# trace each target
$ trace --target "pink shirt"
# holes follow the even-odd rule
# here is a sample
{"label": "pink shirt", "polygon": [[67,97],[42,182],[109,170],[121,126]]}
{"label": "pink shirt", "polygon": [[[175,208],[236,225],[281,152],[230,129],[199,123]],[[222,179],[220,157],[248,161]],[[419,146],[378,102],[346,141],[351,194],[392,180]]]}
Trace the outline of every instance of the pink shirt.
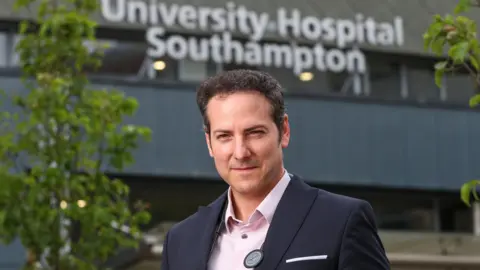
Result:
{"label": "pink shirt", "polygon": [[209,270],[246,270],[243,264],[245,256],[252,250],[260,248],[264,241],[275,211],[278,204],[290,180],[289,174],[285,171],[282,178],[256,209],[245,223],[235,218],[231,203],[230,188],[228,192],[228,201],[225,219],[226,228],[219,236],[211,257],[209,261]]}

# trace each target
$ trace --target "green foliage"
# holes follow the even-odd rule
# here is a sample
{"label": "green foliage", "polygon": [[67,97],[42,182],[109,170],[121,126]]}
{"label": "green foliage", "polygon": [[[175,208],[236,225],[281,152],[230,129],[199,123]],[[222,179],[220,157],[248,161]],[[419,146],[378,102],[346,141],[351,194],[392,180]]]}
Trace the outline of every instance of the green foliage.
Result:
{"label": "green foliage", "polygon": [[475,200],[479,200],[478,192],[476,190],[476,186],[479,185],[480,185],[480,181],[478,180],[471,180],[463,185],[461,189],[461,198],[464,203],[469,206],[471,205],[470,200],[471,202],[472,196]]}
{"label": "green foliage", "polygon": [[[425,49],[429,49],[435,54],[442,57],[447,56],[447,60],[441,61],[435,65],[435,82],[441,88],[442,79],[446,72],[452,72],[461,69],[467,69],[474,80],[476,87],[478,87],[480,80],[478,73],[480,57],[480,50],[479,43],[477,39],[477,27],[475,21],[463,16],[453,16],[449,14],[444,16],[435,15],[433,23],[429,26],[423,37]],[[466,10],[465,1],[461,1],[455,10],[458,12]]]}
{"label": "green foliage", "polygon": [[[36,6],[35,24],[24,20],[20,27],[21,39],[16,49],[20,56],[24,84],[27,92],[13,95],[11,101],[22,111],[17,114],[3,112],[0,117],[0,241],[9,243],[18,236],[29,252],[29,261],[24,269],[35,269],[39,263],[46,269],[95,269],[120,247],[136,246],[141,235],[139,227],[149,221],[150,215],[141,204],[132,209],[128,201],[129,189],[121,180],[109,178],[105,173],[106,169],[112,168],[119,171],[133,162],[131,151],[137,147],[140,139],[149,140],[151,131],[147,127],[124,125],[124,117],[133,115],[138,107],[136,100],[112,89],[92,89],[88,80],[88,71],[100,67],[103,49],[99,47],[92,52],[85,42],[95,43],[96,23],[89,18],[97,10],[98,0],[60,0],[54,1],[38,0],[18,0],[15,8],[26,9],[32,4]],[[121,226],[130,228],[128,233],[122,232]]]}
{"label": "green foliage", "polygon": [[[431,51],[438,56],[446,59],[435,63],[435,83],[441,88],[443,77],[449,72],[453,72],[461,70],[466,70],[470,75],[477,93],[480,87],[480,46],[477,37],[477,26],[475,21],[465,16],[459,14],[467,12],[475,5],[478,5],[478,0],[475,4],[472,0],[459,0],[454,10],[453,14],[448,14],[444,16],[439,15],[435,15],[433,21],[429,26],[423,37],[425,49]],[[461,199],[469,206],[472,194],[477,201],[479,199],[475,190],[476,185],[480,183],[478,180],[473,180],[464,184],[461,188]],[[475,94],[469,101],[470,107],[477,107],[480,103],[480,94]]]}

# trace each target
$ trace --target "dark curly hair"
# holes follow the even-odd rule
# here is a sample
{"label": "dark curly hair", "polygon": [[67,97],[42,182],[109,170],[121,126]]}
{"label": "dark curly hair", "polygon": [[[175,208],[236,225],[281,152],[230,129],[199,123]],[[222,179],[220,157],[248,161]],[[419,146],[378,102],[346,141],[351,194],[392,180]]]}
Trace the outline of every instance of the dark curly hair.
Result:
{"label": "dark curly hair", "polygon": [[285,111],[284,98],[281,84],[273,77],[265,72],[253,70],[241,69],[224,71],[204,81],[199,87],[197,91],[196,100],[203,119],[205,132],[210,133],[210,125],[209,120],[206,114],[207,105],[212,98],[218,95],[227,95],[244,91],[255,91],[261,93],[270,102],[272,110],[271,112],[272,118],[281,135],[282,132],[282,124],[284,119]]}

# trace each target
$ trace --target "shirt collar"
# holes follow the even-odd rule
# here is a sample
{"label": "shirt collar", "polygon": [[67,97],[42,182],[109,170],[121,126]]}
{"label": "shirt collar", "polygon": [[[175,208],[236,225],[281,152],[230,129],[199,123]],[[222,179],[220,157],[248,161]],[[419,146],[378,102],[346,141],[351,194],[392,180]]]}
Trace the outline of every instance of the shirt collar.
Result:
{"label": "shirt collar", "polygon": [[[249,223],[256,214],[262,215],[267,221],[270,224],[278,204],[284,193],[291,179],[287,171],[285,170],[283,175],[279,182],[275,186],[258,206],[249,218]],[[231,188],[229,188],[228,193],[228,199],[227,209],[225,215],[225,223],[227,231],[230,232],[228,222],[230,218],[235,219],[233,211],[231,196]]]}

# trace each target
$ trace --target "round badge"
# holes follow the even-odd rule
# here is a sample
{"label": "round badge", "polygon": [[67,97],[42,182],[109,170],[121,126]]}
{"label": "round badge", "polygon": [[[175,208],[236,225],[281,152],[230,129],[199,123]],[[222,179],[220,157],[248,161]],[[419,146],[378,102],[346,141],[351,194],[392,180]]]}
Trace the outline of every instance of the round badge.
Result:
{"label": "round badge", "polygon": [[263,252],[259,249],[255,250],[254,250],[248,253],[244,260],[244,266],[247,268],[254,268],[258,266],[261,262],[263,259]]}

